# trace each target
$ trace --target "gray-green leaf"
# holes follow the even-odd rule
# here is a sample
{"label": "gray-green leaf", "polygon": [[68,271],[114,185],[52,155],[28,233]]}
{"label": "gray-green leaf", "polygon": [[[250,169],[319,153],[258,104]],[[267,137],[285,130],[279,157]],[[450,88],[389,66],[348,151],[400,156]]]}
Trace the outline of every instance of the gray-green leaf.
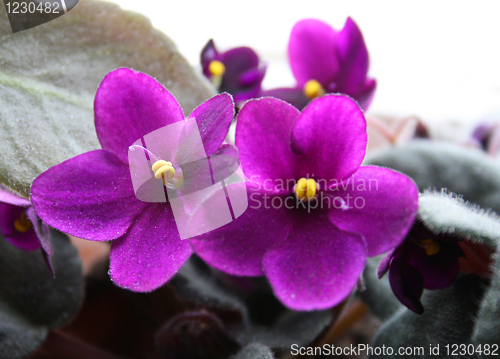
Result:
{"label": "gray-green leaf", "polygon": [[205,100],[215,94],[214,89],[194,71],[180,54],[171,40],[151,26],[150,21],[141,15],[126,11],[111,3],[94,1],[82,1],[71,12],[50,22],[22,32],[12,34],[4,6],[0,6],[0,182],[28,198],[31,183],[35,177],[50,167],[79,154],[100,147],[96,137],[93,120],[93,100],[96,90],[102,79],[109,72],[120,67],[128,67],[148,74],[154,77],[173,93],[186,113]]}
{"label": "gray-green leaf", "polygon": [[497,214],[481,209],[476,205],[465,202],[462,198],[444,191],[439,192],[433,191],[427,191],[419,197],[419,217],[428,228],[437,234],[442,233],[455,234],[461,237],[477,242],[483,243],[495,248],[497,247],[500,239],[500,221]]}
{"label": "gray-green leaf", "polygon": [[66,236],[53,230],[51,236],[54,248],[54,254],[52,261],[56,277],[53,277],[44,260],[40,251],[23,251],[11,245],[0,234],[0,358],[20,358],[36,348],[44,339],[49,329],[60,327],[68,322],[75,314],[83,299],[83,282],[81,264],[76,248],[70,243]]}
{"label": "gray-green leaf", "polygon": [[372,153],[365,159],[365,164],[372,164],[391,168],[406,174],[415,180],[421,192],[430,188],[435,188],[439,190],[443,188],[460,195],[466,200],[479,205],[485,209],[491,209],[500,214],[500,162],[487,155],[480,150],[467,148],[453,144],[424,140],[415,140],[405,146],[396,146],[389,149]]}

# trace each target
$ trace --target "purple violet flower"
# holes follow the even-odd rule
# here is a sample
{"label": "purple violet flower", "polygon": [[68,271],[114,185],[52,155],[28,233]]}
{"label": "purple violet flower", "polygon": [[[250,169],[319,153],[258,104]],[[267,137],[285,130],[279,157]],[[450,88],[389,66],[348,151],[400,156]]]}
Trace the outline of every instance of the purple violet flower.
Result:
{"label": "purple violet flower", "polygon": [[266,276],[278,298],[288,307],[298,310],[313,310],[329,308],[343,301],[356,286],[367,257],[383,253],[397,246],[405,236],[413,223],[418,208],[418,191],[414,182],[403,174],[384,168],[361,165],[367,144],[366,121],[363,112],[353,100],[343,95],[326,95],[312,101],[302,112],[284,101],[269,97],[247,101],[238,114],[236,130],[236,141],[243,170],[247,178],[249,207],[243,215],[230,224],[191,240],[195,252],[211,265],[229,274],[243,276]]}
{"label": "purple violet flower", "polygon": [[379,279],[389,271],[389,279],[392,290],[401,303],[414,312],[421,315],[425,309],[420,301],[424,288],[433,290],[445,288],[453,284],[460,270],[459,258],[465,255],[459,244],[457,238],[450,235],[443,234],[437,235],[428,230],[421,222],[416,222],[404,242],[386,256],[381,262],[378,269]]}
{"label": "purple violet flower", "polygon": [[29,251],[35,250],[40,248],[43,256],[50,270],[54,275],[51,259],[53,252],[52,244],[50,240],[50,234],[48,226],[44,223],[40,221],[32,206],[30,201],[22,197],[0,188],[0,232],[7,241],[16,247],[22,250]]}
{"label": "purple violet flower", "polygon": [[471,137],[474,146],[478,147],[485,151],[492,156],[496,156],[500,148],[500,123],[489,124],[487,123],[482,123],[476,127]]}
{"label": "purple violet flower", "polygon": [[265,91],[263,95],[276,97],[286,101],[301,109],[311,100],[326,93],[340,93],[345,94],[355,99],[363,110],[367,110],[373,98],[376,86],[376,80],[367,77],[369,62],[368,52],[361,31],[353,20],[349,17],[341,31],[336,31],[329,24],[313,19],[308,19],[297,22],[293,28],[290,37],[288,47],[288,53],[291,69],[298,85],[294,88],[281,88]]}
{"label": "purple violet flower", "polygon": [[212,39],[203,48],[201,55],[201,62],[203,73],[212,83],[217,89],[219,93],[227,92],[233,95],[235,101],[239,103],[258,96],[261,91],[261,84],[266,72],[266,66],[261,64],[258,56],[255,51],[248,47],[240,47],[234,48],[222,53],[218,52]]}
{"label": "purple violet flower", "polygon": [[[158,129],[185,120],[181,107],[172,95],[159,83],[148,75],[122,67],[107,74],[98,88],[94,104],[96,130],[102,149],[84,153],[49,169],[36,178],[32,186],[32,202],[39,216],[52,227],[76,237],[96,241],[112,240],[110,256],[110,276],[117,285],[135,291],[151,291],[161,286],[171,278],[191,255],[192,251],[189,241],[180,239],[170,202],[143,202],[136,197],[129,168],[129,147],[137,140]],[[231,146],[221,146],[234,116],[234,105],[229,94],[221,94],[210,99],[193,110],[189,117],[196,120],[205,152],[209,156]],[[174,157],[162,160],[171,161],[164,176],[181,172]],[[185,173],[178,191],[188,185],[190,180]],[[175,145],[177,139],[165,138],[165,146]],[[163,175],[157,181],[164,181]]]}

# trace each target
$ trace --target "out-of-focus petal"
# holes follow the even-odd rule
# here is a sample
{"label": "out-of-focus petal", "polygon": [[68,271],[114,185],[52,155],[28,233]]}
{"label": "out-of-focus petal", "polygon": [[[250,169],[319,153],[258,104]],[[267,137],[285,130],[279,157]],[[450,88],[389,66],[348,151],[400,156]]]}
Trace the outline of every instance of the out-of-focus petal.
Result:
{"label": "out-of-focus petal", "polygon": [[249,101],[243,106],[238,115],[235,144],[239,150],[242,167],[245,174],[251,181],[262,183],[267,180],[271,183],[276,183],[275,179],[294,179],[298,174],[295,170],[298,156],[294,154],[290,147],[290,135],[293,124],[300,114],[296,108],[285,102],[274,98],[262,98]]}
{"label": "out-of-focus petal", "polygon": [[170,124],[184,119],[181,107],[175,99],[163,86],[150,76],[127,68],[120,68],[107,74],[101,83],[97,91],[94,104],[96,132],[103,149],[107,150],[117,155],[124,163],[128,163],[128,147],[140,138],[153,131]]}
{"label": "out-of-focus petal", "polygon": [[[287,239],[266,253],[263,263],[265,272],[277,297],[289,308],[297,310],[317,310],[330,308],[340,303],[350,294],[357,284],[366,260],[366,250],[362,238],[355,234],[342,231],[338,229],[323,215],[310,214],[294,211],[297,217],[293,227]],[[308,218],[301,218],[302,214]]]}
{"label": "out-of-focus petal", "polygon": [[49,169],[36,178],[32,186],[32,202],[38,216],[47,224],[61,231],[79,238],[101,241],[111,240],[122,236],[133,222],[136,214],[140,213],[147,203],[139,201],[135,196],[131,181],[129,167],[121,162],[117,156],[105,150],[97,150],[77,156]]}
{"label": "out-of-focus petal", "polygon": [[309,103],[310,99],[304,95],[303,89],[299,88],[278,88],[269,90],[261,92],[261,95],[264,96],[274,97],[280,99],[289,103],[296,107],[299,110],[303,108]]}
{"label": "out-of-focus petal", "polygon": [[367,110],[373,99],[375,93],[377,82],[373,79],[367,79],[365,83],[357,92],[350,95],[352,97],[356,100],[361,108],[365,111]]}
{"label": "out-of-focus petal", "polygon": [[349,209],[332,206],[328,213],[329,219],[339,228],[344,230],[358,233],[362,235],[367,245],[369,256],[376,256],[398,246],[405,238],[415,220],[418,208],[418,189],[413,180],[403,174],[389,169],[371,166],[363,166],[347,180],[341,182],[334,188],[330,188],[329,195],[335,197],[340,197]]}
{"label": "out-of-focus petal", "polygon": [[343,29],[337,34],[336,43],[342,66],[342,70],[338,72],[336,82],[340,91],[350,95],[355,94],[358,90],[364,84],[368,70],[369,61],[368,52],[361,31],[353,20],[349,17],[346,22]]}
{"label": "out-of-focus petal", "polygon": [[119,286],[137,292],[145,292],[155,290],[164,284],[178,271],[191,255],[192,251],[189,241],[180,239],[172,211],[169,205],[161,204],[149,204],[140,214],[125,235],[112,242],[110,257],[110,275],[113,281]]}
{"label": "out-of-focus petal", "polygon": [[310,102],[303,111],[293,127],[291,146],[295,153],[303,155],[301,161],[302,177],[314,175],[314,178],[329,181],[333,179],[344,179],[350,177],[360,166],[365,155],[367,141],[366,122],[363,112],[353,100],[343,95],[325,95]]}
{"label": "out-of-focus petal", "polygon": [[210,62],[214,60],[219,60],[220,62],[220,57],[215,47],[214,43],[212,39],[210,39],[207,43],[202,50],[200,57],[200,62],[202,66],[203,72],[204,75],[208,78],[212,77],[211,76],[209,69]]}
{"label": "out-of-focus petal", "polygon": [[337,34],[331,26],[321,21],[313,19],[308,19],[297,22],[293,27],[288,45],[288,52],[291,69],[300,87],[304,86],[306,82],[312,79],[317,80],[325,89],[334,80],[340,68],[340,63],[337,56],[336,41]]}
{"label": "out-of-focus petal", "polygon": [[191,118],[195,118],[201,137],[205,151],[207,156],[214,154],[219,148],[223,142],[228,132],[234,117],[234,104],[231,95],[225,93],[216,96],[212,98],[195,108],[189,116]]}
{"label": "out-of-focus petal", "polygon": [[14,222],[28,209],[25,207],[18,206],[8,203],[0,203],[0,231],[8,242],[20,249],[25,250],[34,250],[40,247],[39,241],[33,228],[23,232],[18,231],[15,227]]}

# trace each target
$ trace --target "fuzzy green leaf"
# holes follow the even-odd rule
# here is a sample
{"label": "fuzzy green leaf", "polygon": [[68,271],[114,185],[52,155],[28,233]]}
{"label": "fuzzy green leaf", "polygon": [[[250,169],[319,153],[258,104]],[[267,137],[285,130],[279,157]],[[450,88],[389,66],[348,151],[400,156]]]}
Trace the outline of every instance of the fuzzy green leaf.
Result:
{"label": "fuzzy green leaf", "polygon": [[94,1],[82,1],[72,11],[48,23],[12,35],[4,5],[0,7],[0,182],[27,198],[33,179],[48,168],[76,155],[100,147],[96,137],[93,119],[93,99],[98,86],[107,73],[119,67],[128,67],[148,74],[154,77],[173,93],[187,114],[196,106],[214,94],[214,89],[194,71],[180,54],[171,40],[151,26],[150,21],[141,15],[126,11],[111,3]]}

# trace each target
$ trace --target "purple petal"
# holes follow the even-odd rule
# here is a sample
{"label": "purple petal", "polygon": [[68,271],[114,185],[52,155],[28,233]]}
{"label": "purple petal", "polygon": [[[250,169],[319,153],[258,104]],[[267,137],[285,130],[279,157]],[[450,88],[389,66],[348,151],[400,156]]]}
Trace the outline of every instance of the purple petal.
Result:
{"label": "purple petal", "polygon": [[24,198],[19,195],[14,194],[8,191],[1,188],[0,189],[0,202],[8,203],[17,206],[27,207],[31,205],[31,204],[29,200]]}
{"label": "purple petal", "polygon": [[261,95],[264,96],[274,97],[280,99],[289,103],[296,107],[297,109],[301,109],[305,107],[309,101],[311,100],[304,95],[303,89],[299,88],[277,88],[262,92]]}
{"label": "purple petal", "polygon": [[251,190],[249,185],[249,207],[241,216],[225,226],[191,240],[194,251],[210,265],[220,270],[233,275],[250,276],[263,276],[262,261],[265,253],[273,246],[285,240],[292,226],[292,222],[287,210],[282,207],[274,208],[270,205],[271,199],[264,200],[265,191],[261,193]]}
{"label": "purple petal", "polygon": [[227,52],[221,54],[221,60],[225,66],[225,76],[232,79],[253,68],[257,68],[259,64],[259,60],[258,56],[255,51],[248,47],[238,47],[227,51]]}
{"label": "purple petal", "polygon": [[145,292],[154,290],[166,283],[182,266],[190,256],[192,252],[189,242],[180,239],[172,211],[169,204],[163,203],[159,204],[149,204],[140,214],[124,236],[112,242],[110,257],[110,275],[115,284],[123,288],[138,292]]}
{"label": "purple petal", "polygon": [[375,256],[398,246],[404,239],[415,220],[418,207],[418,190],[413,180],[403,174],[389,169],[370,166],[363,166],[347,180],[340,182],[338,186],[329,192],[330,196],[341,197],[350,209],[331,208],[328,214],[329,219],[339,228],[344,230],[358,233],[362,235],[367,245],[369,256]]}
{"label": "purple petal", "polygon": [[303,155],[301,177],[309,176],[328,181],[335,179],[342,179],[350,177],[360,166],[364,157],[367,143],[366,122],[363,112],[353,100],[344,95],[325,95],[310,102],[303,111],[293,127],[291,144],[295,153]]}
{"label": "purple petal", "polygon": [[309,214],[296,211],[298,215],[291,232],[286,241],[267,252],[263,262],[265,272],[277,297],[289,308],[297,310],[317,310],[330,308],[338,304],[346,298],[355,287],[363,269],[366,259],[366,250],[362,239],[356,234],[342,231],[334,227],[324,215]]}
{"label": "purple petal", "polygon": [[26,207],[18,206],[7,203],[0,203],[0,231],[8,242],[20,249],[29,251],[30,250],[34,250],[40,248],[40,243],[33,228],[25,232],[20,232],[15,228],[14,223],[23,213],[26,209]]}
{"label": "purple petal", "polygon": [[40,245],[42,249],[42,251],[46,253],[49,258],[53,255],[53,248],[52,243],[50,237],[50,232],[49,228],[46,224],[39,220],[39,218],[36,214],[32,206],[30,206],[26,211],[26,215],[30,220],[32,224]]}
{"label": "purple petal", "polygon": [[153,131],[178,121],[184,120],[182,109],[173,96],[159,83],[153,78],[145,74],[124,68],[120,68],[107,74],[101,83],[97,91],[94,104],[96,132],[103,149],[108,150],[118,156],[124,163],[128,163],[128,147],[140,138]]}
{"label": "purple petal", "polygon": [[225,93],[216,96],[212,98],[195,108],[189,116],[191,118],[195,118],[197,123],[206,154],[208,156],[214,154],[219,148],[226,137],[234,117],[234,104],[231,95]]}
{"label": "purple petal", "polygon": [[80,155],[51,168],[36,178],[32,186],[32,194],[31,198],[37,215],[47,224],[61,231],[79,238],[101,241],[111,240],[122,236],[133,222],[134,218],[147,204],[138,200],[135,196],[128,166],[122,163],[118,157],[105,150],[97,150]]}
{"label": "purple petal", "polygon": [[372,101],[374,96],[377,83],[375,79],[367,79],[365,83],[361,89],[357,92],[350,95],[352,97],[356,100],[361,108],[365,111],[367,110]]}
{"label": "purple petal", "polygon": [[243,170],[247,176],[254,182],[262,182],[266,180],[287,179],[293,179],[296,173],[295,169],[298,158],[292,151],[290,147],[290,135],[293,124],[300,114],[296,108],[285,102],[274,98],[262,98],[249,101],[244,105],[237,116],[236,137],[235,142],[240,154],[240,158]]}
{"label": "purple petal", "polygon": [[418,270],[422,276],[424,281],[424,288],[429,289],[443,289],[453,284],[459,272],[459,262],[457,257],[442,254],[442,249],[436,254],[430,256],[426,254],[425,250],[419,248],[412,253],[410,264]]}
{"label": "purple petal", "polygon": [[234,91],[234,100],[238,103],[254,98],[259,97],[261,90],[261,85],[265,75],[267,67],[265,66],[259,66],[259,67],[247,71],[242,74],[239,79],[238,83],[240,88]]}
{"label": "purple petal", "polygon": [[344,27],[338,34],[336,39],[337,43],[337,50],[341,60],[342,68],[339,72],[336,81],[340,92],[351,95],[357,93],[359,88],[364,85],[368,69],[369,60],[368,53],[361,31],[353,20],[349,17],[346,21]]}
{"label": "purple petal", "polygon": [[424,309],[420,301],[420,298],[423,292],[424,286],[424,281],[419,271],[409,264],[409,258],[402,251],[402,255],[398,255],[394,257],[390,265],[389,274],[389,281],[393,292],[400,302],[415,313],[420,314],[424,312]]}
{"label": "purple petal", "polygon": [[202,50],[200,57],[200,62],[202,66],[204,76],[205,75],[208,79],[212,76],[209,70],[209,66],[211,61],[215,60],[219,60],[220,62],[220,56],[217,51],[215,47],[214,43],[212,39],[210,39],[207,43]]}
{"label": "purple petal", "polygon": [[395,254],[394,254],[396,250],[394,250],[385,255],[380,262],[377,269],[377,275],[380,280],[388,271],[390,266],[391,261]]}
{"label": "purple petal", "polygon": [[327,88],[329,83],[333,82],[340,67],[339,59],[337,57],[336,40],[337,34],[331,26],[321,21],[312,19],[308,19],[297,22],[294,26],[291,33],[288,45],[288,52],[291,69],[300,87],[303,87],[307,81],[314,79],[321,83],[324,88]]}

